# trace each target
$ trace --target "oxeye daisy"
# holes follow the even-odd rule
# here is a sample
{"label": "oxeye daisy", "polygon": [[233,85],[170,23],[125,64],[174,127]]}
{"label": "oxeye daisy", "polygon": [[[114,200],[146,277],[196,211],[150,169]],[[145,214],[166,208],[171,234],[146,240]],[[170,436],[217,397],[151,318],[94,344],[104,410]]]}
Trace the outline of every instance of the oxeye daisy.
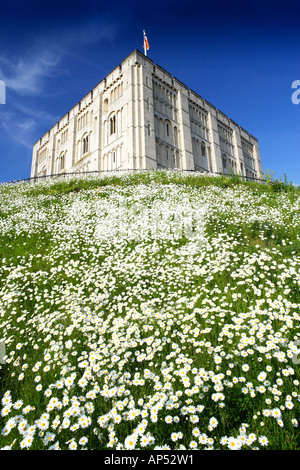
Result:
{"label": "oxeye daisy", "polygon": [[169,415],[167,417],[166,415],[165,421],[167,424],[171,424],[173,421],[173,417]]}
{"label": "oxeye daisy", "polygon": [[192,449],[196,449],[198,445],[196,441],[191,441],[189,445],[189,448]]}
{"label": "oxeye daisy", "polygon": [[268,444],[268,440],[266,436],[260,436],[259,439],[259,443],[264,446],[267,446]]}
{"label": "oxeye daisy", "polygon": [[34,437],[30,434],[29,434],[24,437],[24,438],[20,443],[20,447],[23,448],[28,448],[32,445]]}
{"label": "oxeye daisy", "polygon": [[199,436],[199,443],[204,445],[207,444],[207,435],[203,433]]}
{"label": "oxeye daisy", "polygon": [[82,446],[87,444],[88,440],[88,438],[84,436],[85,437],[79,438],[81,439],[77,442],[81,445],[82,445]]}
{"label": "oxeye daisy", "polygon": [[75,440],[72,440],[69,442],[69,446],[68,446],[70,450],[76,450],[77,448],[77,444]]}
{"label": "oxeye daisy", "polygon": [[124,444],[126,449],[131,450],[135,448],[137,438],[136,437],[131,435],[132,436],[128,436],[125,440],[125,442]]}
{"label": "oxeye daisy", "polygon": [[236,438],[233,437],[229,437],[227,441],[227,445],[230,450],[239,450],[241,447],[240,441]]}

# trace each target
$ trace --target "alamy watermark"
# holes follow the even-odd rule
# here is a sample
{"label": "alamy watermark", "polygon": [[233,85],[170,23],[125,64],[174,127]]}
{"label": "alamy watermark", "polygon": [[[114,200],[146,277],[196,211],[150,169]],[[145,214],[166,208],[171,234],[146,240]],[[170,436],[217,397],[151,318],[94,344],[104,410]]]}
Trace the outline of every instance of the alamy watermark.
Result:
{"label": "alamy watermark", "polygon": [[6,104],[6,89],[5,82],[1,80],[0,81],[0,104]]}
{"label": "alamy watermark", "polygon": [[205,241],[204,226],[204,221],[205,209],[198,209],[194,211],[189,211],[174,202],[173,204],[160,202],[160,203],[146,206],[142,204],[136,203],[127,204],[126,200],[111,204],[110,208],[106,208],[106,212],[96,225],[94,235],[95,239],[100,241],[104,239],[124,238],[134,240],[148,239],[157,240],[179,240],[184,238],[196,244],[200,248],[204,245]]}
{"label": "alamy watermark", "polygon": [[299,104],[300,102],[300,80],[294,80],[292,84],[292,89],[296,89],[292,94],[291,99],[293,104]]}

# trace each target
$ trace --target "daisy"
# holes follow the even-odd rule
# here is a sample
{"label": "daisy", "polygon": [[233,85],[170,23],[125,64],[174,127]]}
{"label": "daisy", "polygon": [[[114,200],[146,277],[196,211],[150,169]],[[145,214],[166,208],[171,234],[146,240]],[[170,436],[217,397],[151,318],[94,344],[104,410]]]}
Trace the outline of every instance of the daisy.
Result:
{"label": "daisy", "polygon": [[77,442],[81,445],[83,445],[87,444],[88,440],[88,438],[84,436],[85,437],[83,437]]}
{"label": "daisy", "polygon": [[207,435],[203,433],[203,435],[202,433],[199,437],[199,443],[204,445],[207,444]]}
{"label": "daisy", "polygon": [[137,437],[133,435],[129,435],[125,440],[125,444],[124,442],[125,448],[126,449],[131,450],[135,448]]}
{"label": "daisy", "polygon": [[227,441],[228,448],[231,450],[239,450],[241,448],[241,444],[239,440],[239,439],[233,437],[229,437]]}
{"label": "daisy", "polygon": [[266,436],[260,436],[259,439],[259,443],[264,446],[267,446],[268,444],[268,440]]}
{"label": "daisy", "polygon": [[26,435],[24,439],[20,442],[20,447],[23,448],[28,448],[32,445],[34,437],[33,439],[33,436],[31,434],[27,434],[29,435]]}
{"label": "daisy", "polygon": [[23,404],[23,401],[21,400],[19,400],[15,402],[14,405],[13,404],[14,409],[20,409]]}
{"label": "daisy", "polygon": [[69,444],[69,449],[72,450],[76,450],[77,448],[77,443],[73,440],[71,440]]}
{"label": "daisy", "polygon": [[287,409],[292,409],[294,406],[292,402],[293,401],[287,401],[286,400],[285,405]]}
{"label": "daisy", "polygon": [[210,417],[209,425],[213,428],[215,428],[218,424],[218,420],[216,418],[212,417],[211,419]]}
{"label": "daisy", "polygon": [[142,447],[144,447],[148,445],[148,438],[146,436],[142,436],[140,440],[140,443]]}

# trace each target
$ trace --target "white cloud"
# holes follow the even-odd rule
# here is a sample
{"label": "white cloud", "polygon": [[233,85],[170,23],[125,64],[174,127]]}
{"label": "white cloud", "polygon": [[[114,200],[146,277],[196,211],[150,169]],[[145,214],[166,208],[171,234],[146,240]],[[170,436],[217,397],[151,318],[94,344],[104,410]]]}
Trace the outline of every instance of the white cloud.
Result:
{"label": "white cloud", "polygon": [[1,117],[1,124],[6,132],[7,136],[14,141],[20,144],[28,149],[32,149],[33,135],[34,131],[36,127],[36,122],[34,119],[23,116],[18,115],[15,113],[9,113],[5,112]]}
{"label": "white cloud", "polygon": [[50,52],[42,52],[39,56],[35,55],[26,58],[20,57],[15,61],[0,57],[0,63],[4,64],[6,70],[7,70],[6,74],[0,67],[0,74],[8,89],[10,88],[20,94],[25,95],[33,95],[41,93],[42,88],[43,78],[57,76],[63,72],[57,68],[57,67],[61,59],[60,55],[56,55]]}
{"label": "white cloud", "polygon": [[34,46],[19,57],[0,56],[0,77],[5,83],[8,90],[9,88],[22,95],[36,95],[41,93],[45,87],[45,79],[59,76],[68,73],[65,69],[61,68],[60,65],[64,57],[77,54],[80,48],[99,43],[103,40],[111,40],[115,37],[116,27],[108,22],[100,22],[96,19],[90,20],[79,26],[66,27],[56,30],[55,29],[48,31],[42,36],[32,37]]}
{"label": "white cloud", "polygon": [[[103,40],[112,40],[115,35],[115,26],[107,22],[102,22],[96,19],[92,19],[78,26],[66,27],[56,30],[51,30],[42,35],[35,36],[32,32],[31,48],[24,49],[23,54],[17,57],[11,57],[7,54],[0,56],[0,79],[4,81],[7,91],[12,90],[20,95],[33,97],[42,94],[47,88],[47,80],[69,73],[63,66],[63,59],[68,56],[72,56],[79,60],[84,60],[86,47],[97,44]],[[51,123],[56,123],[60,116],[54,116],[45,110],[41,110],[25,105],[23,100],[13,98],[11,94],[10,99],[10,110],[5,107],[5,113],[2,114],[0,123],[3,127],[8,137],[29,149],[32,149],[35,133],[41,124],[46,127]]]}

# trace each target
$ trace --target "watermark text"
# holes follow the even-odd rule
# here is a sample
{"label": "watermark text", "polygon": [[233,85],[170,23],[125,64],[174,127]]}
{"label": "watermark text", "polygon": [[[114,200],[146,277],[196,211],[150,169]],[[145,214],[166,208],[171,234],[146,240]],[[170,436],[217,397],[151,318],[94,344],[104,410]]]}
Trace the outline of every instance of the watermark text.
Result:
{"label": "watermark text", "polygon": [[0,81],[0,104],[6,104],[6,89],[5,82],[1,80]]}
{"label": "watermark text", "polygon": [[292,94],[291,99],[293,104],[299,104],[300,102],[300,80],[294,80],[292,84],[292,89],[296,89],[295,90]]}

